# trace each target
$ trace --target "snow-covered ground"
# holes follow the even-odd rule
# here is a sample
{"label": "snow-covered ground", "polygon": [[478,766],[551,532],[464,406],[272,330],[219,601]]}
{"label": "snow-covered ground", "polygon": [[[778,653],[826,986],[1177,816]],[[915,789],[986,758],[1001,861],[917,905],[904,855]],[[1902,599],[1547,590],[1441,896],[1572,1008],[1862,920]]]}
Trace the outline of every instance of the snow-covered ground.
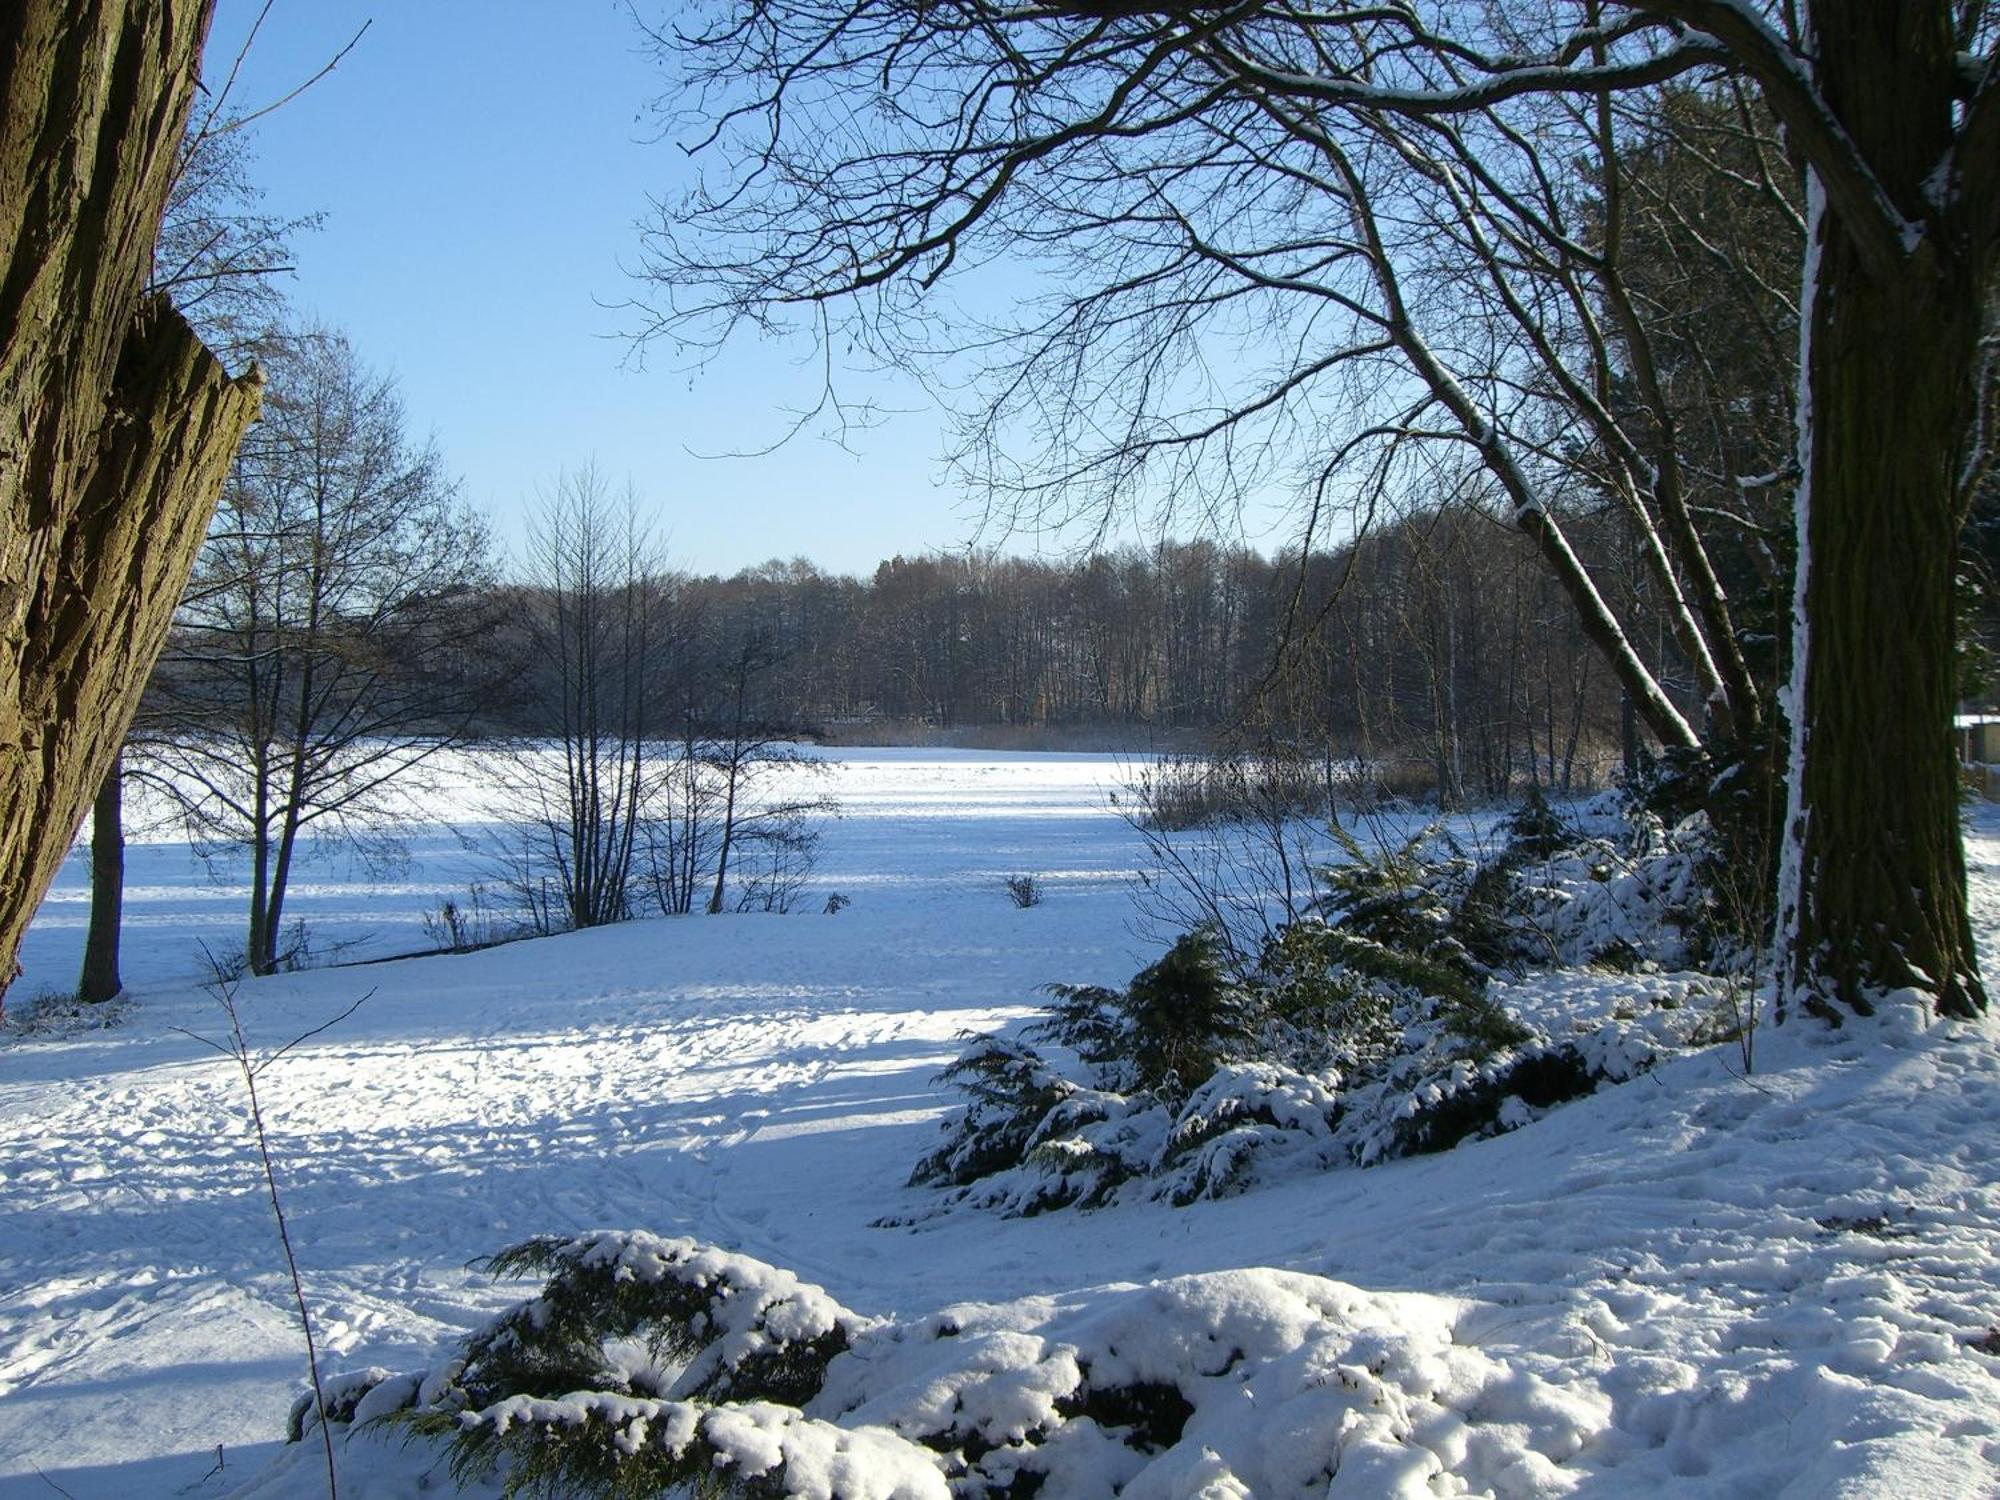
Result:
{"label": "snow-covered ground", "polygon": [[[808,775],[780,770],[765,786],[770,796],[830,796],[841,808],[814,879],[814,890],[846,894],[989,880],[1031,870],[1063,883],[1126,873],[1135,855],[1119,820],[1107,813],[1107,797],[1131,781],[1135,760],[1110,754],[1005,755],[954,749],[824,749],[812,753],[825,770]],[[392,847],[372,860],[346,849],[322,850],[307,842],[287,896],[284,919],[305,921],[315,951],[350,961],[428,950],[421,914],[479,882],[492,883],[504,873],[504,844],[490,820],[499,795],[482,752],[464,752],[429,762],[390,832]],[[208,973],[207,954],[223,957],[243,950],[248,898],[248,860],[238,852],[204,863],[175,837],[163,805],[136,785],[128,793],[128,843],[123,976],[140,988]],[[81,844],[72,854],[24,942],[14,1000],[76,984],[89,912],[88,850]],[[1098,857],[1120,862],[1114,871],[1093,868]],[[1100,836],[1078,839],[1079,818]]]}
{"label": "snow-covered ground", "polygon": [[[2000,1229],[2000,1051],[1992,1028],[1918,1027],[1905,1015],[1848,1029],[1765,1034],[1752,1078],[1731,1047],[1689,1057],[1504,1136],[1431,1158],[1282,1181],[1216,1204],[1134,1205],[1013,1220],[962,1212],[901,1230],[869,1227],[930,1201],[903,1181],[950,1101],[931,1081],[964,1030],[1022,1014],[1048,979],[1121,982],[1146,958],[1124,887],[1138,843],[1102,799],[1123,774],[1112,758],[848,751],[818,887],[852,897],[847,911],[652,921],[465,955],[303,973],[244,985],[240,999],[256,1045],[272,1049],[369,995],[355,1015],[280,1061],[259,1080],[302,1271],[332,1367],[418,1368],[523,1290],[468,1271],[466,1261],[528,1234],[632,1226],[709,1241],[791,1269],[860,1314],[910,1320],[967,1301],[966,1328],[1021,1329],[1044,1342],[1142,1336],[1170,1364],[1163,1309],[1199,1306],[1226,1322],[1324,1330],[1326,1372],[1372,1348],[1354,1378],[1414,1460],[1407,1491],[1355,1457],[1343,1487],[1293,1488],[1285,1465],[1316,1443],[1314,1358],[1215,1393],[1188,1376],[1202,1453],[1153,1481],[1157,1495],[1444,1494],[1984,1495],[2000,1493],[1999,1355]],[[304,1364],[237,1076],[188,1032],[215,1035],[222,1016],[195,984],[191,934],[233,935],[236,917],[164,846],[142,854],[148,920],[131,940],[137,998],[120,1028],[0,1048],[0,1498],[228,1494],[271,1462]],[[402,889],[373,903],[329,874],[302,903],[314,924],[344,937],[402,920],[383,947],[418,947],[415,910],[468,879],[455,838],[418,831]],[[82,912],[58,893],[32,935],[24,992],[69,980]],[[1968,843],[1981,922],[2000,928],[2000,824],[1984,822]],[[1306,1274],[1181,1281],[1147,1294],[1102,1289],[1255,1266]],[[1044,877],[1045,904],[1017,910],[999,884],[1017,871]],[[263,1494],[313,1493],[311,1468],[291,1466]]]}

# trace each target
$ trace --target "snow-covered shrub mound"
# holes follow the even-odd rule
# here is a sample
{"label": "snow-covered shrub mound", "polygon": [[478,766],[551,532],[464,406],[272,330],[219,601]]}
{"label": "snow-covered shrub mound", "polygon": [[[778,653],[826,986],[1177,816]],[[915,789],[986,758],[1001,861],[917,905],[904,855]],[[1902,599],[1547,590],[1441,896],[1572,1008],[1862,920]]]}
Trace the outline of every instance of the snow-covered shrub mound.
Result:
{"label": "snow-covered shrub mound", "polygon": [[[1225,1064],[1178,1106],[1154,1094],[1125,1095],[1075,1084],[1040,1115],[1010,1113],[990,1099],[946,1120],[944,1143],[919,1164],[912,1183],[946,1188],[937,1209],[980,1208],[1011,1216],[1142,1199],[1182,1204],[1239,1193],[1260,1182],[1334,1166],[1364,1166],[1450,1148],[1464,1140],[1501,1134],[1532,1122],[1553,1107],[1646,1072],[1669,1055],[1707,1040],[1716,1023],[1711,983],[1702,976],[1679,976],[1644,988],[1634,1004],[1609,1017],[1576,1017],[1560,1036],[1533,1029],[1502,1046],[1476,1045],[1432,1014],[1413,1019],[1402,1031],[1405,1047],[1377,1069],[1345,1076],[1336,1068],[1308,1074],[1271,1061]],[[980,1038],[968,1052],[969,1058],[994,1057],[994,1038]],[[1052,1076],[1054,1066],[1035,1056],[1034,1070]]]}
{"label": "snow-covered shrub mound", "polygon": [[[545,1245],[535,1259],[559,1267],[545,1292],[476,1335],[467,1354],[426,1375],[337,1381],[347,1460],[385,1500],[422,1493],[444,1443],[458,1479],[505,1495],[638,1496],[685,1484],[698,1493],[825,1500],[1080,1500],[1218,1497],[1430,1496],[1443,1493],[1548,1496],[1571,1488],[1563,1466],[1609,1423],[1610,1402],[1592,1388],[1560,1385],[1460,1341],[1469,1303],[1443,1296],[1369,1292],[1322,1277],[1265,1269],[1227,1271],[998,1305],[958,1304],[905,1323],[857,1317],[777,1268],[708,1248],[631,1232]],[[760,1311],[724,1314],[723,1344],[784,1305],[799,1315],[795,1333],[843,1329],[850,1339],[808,1383],[739,1360],[728,1396],[685,1373],[660,1395],[636,1393],[610,1340],[598,1350],[603,1382],[549,1391],[549,1372],[576,1367],[578,1326],[559,1311],[543,1323],[530,1310],[573,1306],[580,1268],[604,1296],[643,1300],[643,1288],[692,1285],[693,1266],[707,1265],[709,1306],[718,1313],[740,1298]],[[523,1389],[482,1384],[476,1399],[463,1382],[481,1350],[505,1349]],[[312,1445],[298,1443],[250,1495],[312,1472]],[[396,1399],[351,1402],[356,1385]],[[396,1427],[416,1438],[392,1452]]]}
{"label": "snow-covered shrub mound", "polygon": [[1508,869],[1507,917],[1522,961],[1575,966],[1685,968],[1708,960],[1713,943],[1702,866],[1701,828],[1680,828],[1657,849],[1637,854],[1623,841],[1589,838],[1541,859],[1524,861]]}
{"label": "snow-covered shrub mound", "polygon": [[[1182,1203],[1230,1195],[1250,1185],[1253,1165],[1273,1173],[1328,1165],[1337,1155],[1334,1125],[1339,1118],[1338,1073],[1306,1074],[1265,1061],[1222,1065],[1179,1105],[1159,1093],[1122,1094],[1078,1085],[1037,1118],[1000,1114],[992,1103],[974,1105],[946,1124],[946,1142],[919,1163],[911,1183],[947,1187],[946,1205],[993,1209],[1007,1216],[1029,1216],[1058,1207],[1094,1208],[1130,1195]],[[992,1162],[977,1174],[954,1177],[951,1167]],[[974,1042],[967,1057],[991,1056],[989,1037]],[[997,1144],[1015,1139],[1022,1147],[1004,1160]]]}
{"label": "snow-covered shrub mound", "polygon": [[[325,1388],[328,1418],[349,1425],[393,1417],[419,1435],[449,1439],[454,1476],[475,1482],[505,1467],[511,1492],[557,1494],[587,1479],[665,1487],[706,1473],[720,1454],[798,1454],[836,1468],[852,1460],[848,1440],[799,1423],[793,1407],[817,1393],[829,1362],[868,1326],[824,1293],[776,1267],[690,1240],[634,1231],[538,1238],[507,1248],[484,1263],[496,1275],[546,1275],[542,1292],[499,1315],[468,1339],[461,1355],[418,1377],[375,1369],[335,1379]],[[317,1425],[310,1394],[294,1406],[287,1436],[295,1442]],[[719,1426],[706,1415],[714,1402],[754,1403]],[[885,1497],[931,1493],[885,1488],[853,1492]]]}
{"label": "snow-covered shrub mound", "polygon": [[[980,1035],[942,1076],[971,1096],[910,1180],[946,1190],[943,1203],[1021,1216],[1142,1196],[1182,1204],[1237,1192],[1263,1177],[1337,1164],[1369,1165],[1515,1129],[1555,1106],[1646,1070],[1670,1053],[1720,1038],[1732,1015],[1725,981],[1657,977],[1658,964],[1709,942],[1699,864],[1706,856],[1701,829],[1691,822],[1673,835],[1631,803],[1599,801],[1571,825],[1539,798],[1528,800],[1495,853],[1476,859],[1435,829],[1371,854],[1349,835],[1350,861],[1323,874],[1322,915],[1278,929],[1249,973],[1231,973],[1211,933],[1189,932],[1124,990],[1053,985],[1045,1017],[1012,1036]],[[1612,1007],[1576,1008],[1563,991],[1602,989],[1601,971],[1568,986],[1522,981],[1537,965],[1655,970],[1648,987]]]}
{"label": "snow-covered shrub mound", "polygon": [[1330,926],[1457,967],[1469,976],[1549,966],[1676,969],[1705,965],[1712,959],[1720,935],[1712,882],[1713,843],[1706,817],[1694,813],[1670,828],[1644,806],[1621,793],[1606,793],[1566,817],[1534,792],[1520,810],[1499,825],[1496,846],[1474,852],[1442,828],[1425,829],[1400,846],[1370,849],[1349,834],[1342,839],[1348,859],[1322,872],[1318,912]]}

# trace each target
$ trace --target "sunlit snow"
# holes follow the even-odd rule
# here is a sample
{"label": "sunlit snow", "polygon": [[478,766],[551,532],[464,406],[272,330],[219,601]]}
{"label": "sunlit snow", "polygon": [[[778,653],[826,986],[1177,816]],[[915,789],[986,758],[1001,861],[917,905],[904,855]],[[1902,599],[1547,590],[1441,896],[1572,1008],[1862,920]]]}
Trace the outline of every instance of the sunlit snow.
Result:
{"label": "sunlit snow", "polygon": [[[1798,1025],[1762,1038],[1752,1078],[1732,1046],[1692,1055],[1496,1139],[1384,1167],[1289,1176],[1219,1203],[1142,1203],[1008,1220],[964,1210],[900,1230],[869,1227],[930,1202],[904,1181],[952,1100],[932,1081],[959,1035],[1025,1015],[1047,980],[1121,982],[1156,951],[1137,930],[1125,881],[1142,851],[1104,796],[1125,777],[1117,758],[846,751],[820,872],[795,913],[649,921],[463,955],[313,971],[245,984],[240,999],[256,1045],[274,1048],[369,994],[358,1013],[269,1070],[261,1084],[302,1269],[330,1369],[430,1367],[468,1329],[525,1292],[468,1270],[467,1261],[530,1234],[627,1227],[692,1237],[787,1269],[867,1319],[917,1324],[946,1308],[1024,1370],[1101,1346],[1174,1379],[1194,1328],[1227,1327],[1266,1363],[1224,1404],[1190,1365],[1188,1439],[1158,1460],[1133,1495],[1450,1494],[1985,1495],[2000,1485],[2000,1051],[1990,1028],[1925,1027],[1905,1013],[1831,1034]],[[0,1046],[0,1500],[202,1494],[315,1494],[316,1470],[279,1442],[305,1363],[236,1076],[188,1032],[214,1034],[222,1017],[195,982],[194,940],[234,937],[237,901],[166,844],[136,849],[131,1009],[120,1027]],[[383,889],[321,867],[297,909],[328,936],[394,952],[422,946],[416,910],[474,877],[473,858],[442,825],[414,825],[408,866]],[[80,937],[79,867],[32,931],[16,998],[70,981]],[[872,1420],[887,1421],[947,1377],[913,1354],[839,1375]],[[364,1437],[345,1451],[359,1494],[440,1493],[420,1454]],[[1975,906],[1988,937],[2000,926],[2000,822],[1968,838]],[[1645,977],[1548,979],[1549,1004],[1604,1004]],[[462,764],[430,808],[459,821],[477,815],[474,767]],[[1313,1394],[1365,1342],[1365,1398]],[[1344,1486],[1297,1459],[1313,1443],[1349,1454]],[[1044,879],[1047,900],[1018,910],[1000,880],[1025,871]]]}

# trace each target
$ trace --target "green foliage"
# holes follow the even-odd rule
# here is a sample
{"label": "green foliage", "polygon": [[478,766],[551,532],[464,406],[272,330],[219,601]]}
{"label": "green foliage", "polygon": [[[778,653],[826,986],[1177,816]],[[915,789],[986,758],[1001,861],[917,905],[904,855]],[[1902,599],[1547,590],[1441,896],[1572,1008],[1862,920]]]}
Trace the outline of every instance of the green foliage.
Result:
{"label": "green foliage", "polygon": [[[504,1470],[508,1496],[655,1495],[673,1483],[715,1484],[714,1452],[704,1436],[711,1411],[745,1400],[799,1407],[819,1392],[829,1361],[849,1346],[852,1319],[820,1291],[764,1264],[687,1240],[603,1233],[576,1238],[540,1237],[505,1248],[481,1264],[497,1276],[545,1275],[542,1292],[501,1314],[467,1339],[462,1359],[409,1395],[396,1420],[413,1432],[447,1441],[453,1476],[465,1483]],[[759,1495],[781,1491],[735,1481],[700,1493]]]}
{"label": "green foliage", "polygon": [[975,1036],[960,1057],[938,1075],[938,1081],[954,1083],[971,1097],[943,1144],[917,1162],[910,1179],[911,1185],[963,1186],[1020,1161],[1041,1125],[1059,1105],[1079,1092],[1076,1085],[1065,1079],[1031,1048],[1000,1036]]}
{"label": "green foliage", "polygon": [[1227,975],[1218,944],[1210,931],[1196,930],[1179,938],[1164,956],[1135,976],[1124,995],[1121,1009],[1132,1041],[1131,1054],[1139,1087],[1177,1098],[1209,1075],[1221,1063],[1248,1051],[1255,1035],[1253,1003]]}
{"label": "green foliage", "polygon": [[1488,996],[1483,978],[1469,977],[1462,966],[1386,945],[1341,927],[1311,920],[1287,927],[1264,949],[1255,985],[1274,1017],[1304,1039],[1318,1038],[1327,1059],[1351,1074],[1366,1074],[1406,1047],[1412,1024],[1438,1029],[1458,1042],[1454,1055],[1478,1057],[1525,1040],[1529,1031]]}
{"label": "green foliage", "polygon": [[[762,1284],[746,1279],[744,1268],[758,1266],[687,1241],[630,1241],[612,1235],[580,1238],[539,1237],[502,1250],[480,1265],[495,1276],[547,1275],[542,1294],[498,1318],[470,1340],[459,1384],[471,1405],[483,1405],[503,1394],[555,1395],[582,1388],[659,1394],[648,1370],[630,1376],[607,1362],[604,1350],[610,1340],[641,1340],[655,1371],[667,1360],[691,1361],[678,1395],[727,1400],[742,1388],[765,1398],[799,1403],[818,1391],[828,1360],[847,1346],[847,1330],[831,1319],[808,1339],[774,1336],[766,1328],[769,1317],[782,1308],[787,1325],[799,1323],[806,1290],[795,1283]],[[698,1360],[726,1330],[737,1335],[744,1347],[703,1363]]]}
{"label": "green foliage", "polygon": [[1215,933],[1199,928],[1180,937],[1161,958],[1138,973],[1123,992],[1094,986],[1051,985],[1049,1017],[1023,1033],[1029,1041],[1052,1041],[1072,1048],[1103,1075],[1103,1084],[1125,1092],[1146,1091],[1177,1101],[1224,1062],[1250,1054],[1256,1043],[1260,1007],[1228,974]]}
{"label": "green foliage", "polygon": [[683,1485],[682,1493],[706,1497],[759,1494],[740,1483],[730,1484],[715,1466],[713,1449],[699,1441],[698,1422],[682,1444],[658,1440],[672,1435],[668,1429],[652,1430],[665,1411],[662,1402],[626,1402],[618,1404],[587,1399],[565,1404],[561,1410],[518,1402],[505,1420],[476,1420],[469,1425],[459,1413],[430,1408],[410,1413],[401,1425],[413,1435],[446,1442],[448,1470],[457,1486],[488,1482],[504,1466],[503,1494],[510,1500],[569,1500],[582,1495],[598,1500],[650,1500]]}
{"label": "green foliage", "polygon": [[1350,1070],[1387,1055],[1398,1040],[1393,994],[1370,979],[1374,960],[1381,958],[1391,964],[1408,956],[1319,922],[1299,922],[1280,929],[1264,946],[1258,965],[1259,990],[1273,1026],[1282,1028],[1294,1051]]}
{"label": "green foliage", "polygon": [[1316,872],[1321,888],[1318,912],[1330,926],[1389,951],[1418,956],[1476,981],[1481,970],[1458,935],[1459,913],[1454,897],[1476,867],[1455,841],[1435,826],[1423,828],[1399,845],[1366,846],[1349,829],[1332,829],[1348,860]]}

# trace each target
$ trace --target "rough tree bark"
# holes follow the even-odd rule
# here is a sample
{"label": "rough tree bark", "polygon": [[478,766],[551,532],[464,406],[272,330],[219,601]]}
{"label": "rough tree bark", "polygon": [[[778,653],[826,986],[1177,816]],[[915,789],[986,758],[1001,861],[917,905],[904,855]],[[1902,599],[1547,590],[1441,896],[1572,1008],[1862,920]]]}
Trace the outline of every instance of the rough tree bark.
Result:
{"label": "rough tree bark", "polygon": [[18,943],[116,756],[194,560],[224,475],[260,402],[257,376],[234,381],[165,300],[143,294],[213,0],[10,0],[0,11],[0,996],[17,968]]}
{"label": "rough tree bark", "polygon": [[1795,641],[1792,765],[1782,915],[1789,994],[1806,1007],[1837,1017],[1836,1004],[1866,1013],[1884,990],[1911,985],[1931,995],[1941,1013],[1968,1017],[1986,1009],[1967,912],[1951,722],[1954,709],[1954,571],[1963,508],[1958,479],[1973,421],[1986,246],[1944,232],[1932,206],[1935,172],[1953,154],[1956,61],[1949,5],[1932,0],[1818,0],[1812,11],[1817,86],[1893,206],[1928,231],[1885,261],[1816,182],[1805,371],[1805,475]]}

